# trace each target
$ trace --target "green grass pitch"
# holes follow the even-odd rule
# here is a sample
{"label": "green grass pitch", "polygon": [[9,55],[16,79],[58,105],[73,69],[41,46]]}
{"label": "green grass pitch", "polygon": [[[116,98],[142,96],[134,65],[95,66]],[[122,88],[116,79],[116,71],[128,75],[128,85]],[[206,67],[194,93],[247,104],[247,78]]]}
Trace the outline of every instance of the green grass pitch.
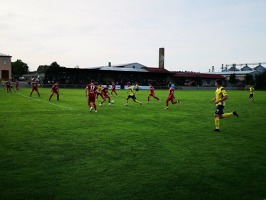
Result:
{"label": "green grass pitch", "polygon": [[232,117],[221,120],[220,125],[221,133],[213,133],[214,125],[213,114],[216,106],[210,101],[214,96],[214,91],[197,90],[193,91],[175,90],[175,96],[183,102],[179,105],[169,105],[169,110],[164,110],[168,90],[156,90],[155,94],[162,100],[159,102],[152,98],[148,105],[147,100],[148,91],[141,90],[136,96],[143,103],[141,107],[129,99],[129,106],[124,106],[127,95],[126,90],[118,90],[118,97],[111,98],[116,102],[110,107],[106,101],[101,108],[97,101],[98,113],[89,112],[84,89],[61,89],[60,101],[56,101],[55,95],[49,103],[50,89],[40,88],[41,99],[35,92],[29,99],[30,89],[23,88],[19,93],[8,94],[1,89],[0,94],[0,199],[54,199],[59,200],[72,199],[205,199],[232,199],[261,200],[266,199],[266,116],[266,92],[260,91],[255,92],[255,104],[249,101],[247,91],[239,91],[227,90],[229,97],[226,103],[225,112],[237,111],[241,117]]}

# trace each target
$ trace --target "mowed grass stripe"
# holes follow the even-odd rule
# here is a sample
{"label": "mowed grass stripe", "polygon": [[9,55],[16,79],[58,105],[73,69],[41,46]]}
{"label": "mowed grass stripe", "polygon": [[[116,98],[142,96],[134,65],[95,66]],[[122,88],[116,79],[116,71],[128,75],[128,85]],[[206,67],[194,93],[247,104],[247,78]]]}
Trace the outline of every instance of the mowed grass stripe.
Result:
{"label": "mowed grass stripe", "polygon": [[34,98],[32,98],[28,96],[23,95],[17,92],[18,93],[14,93],[14,94],[19,95],[26,98],[36,101],[43,103],[44,103],[54,106],[61,108],[71,110],[75,110],[72,108],[67,107],[57,104],[56,104],[46,101]]}

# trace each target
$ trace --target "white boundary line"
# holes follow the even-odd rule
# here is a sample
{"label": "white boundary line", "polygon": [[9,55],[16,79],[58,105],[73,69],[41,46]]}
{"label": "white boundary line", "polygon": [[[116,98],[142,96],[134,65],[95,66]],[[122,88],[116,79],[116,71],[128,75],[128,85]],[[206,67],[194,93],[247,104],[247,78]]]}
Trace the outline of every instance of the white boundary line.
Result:
{"label": "white boundary line", "polygon": [[29,99],[44,103],[55,106],[57,107],[66,109],[70,110],[74,110],[75,109],[71,108],[59,105],[49,102],[43,101],[38,99],[32,98],[28,96],[23,95],[18,93],[14,93],[16,94]]}

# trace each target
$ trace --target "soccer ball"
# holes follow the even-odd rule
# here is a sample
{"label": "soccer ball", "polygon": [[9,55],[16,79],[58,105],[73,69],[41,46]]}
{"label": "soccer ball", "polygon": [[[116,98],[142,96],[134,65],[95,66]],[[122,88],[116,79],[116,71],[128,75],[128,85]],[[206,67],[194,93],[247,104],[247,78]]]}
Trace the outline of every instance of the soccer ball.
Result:
{"label": "soccer ball", "polygon": [[114,102],[114,100],[111,100],[112,105]]}

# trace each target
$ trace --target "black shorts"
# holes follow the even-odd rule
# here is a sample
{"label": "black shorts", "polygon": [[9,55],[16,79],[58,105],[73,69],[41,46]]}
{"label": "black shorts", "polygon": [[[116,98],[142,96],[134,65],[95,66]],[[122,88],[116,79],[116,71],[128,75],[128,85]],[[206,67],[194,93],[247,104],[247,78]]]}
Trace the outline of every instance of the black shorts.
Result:
{"label": "black shorts", "polygon": [[253,98],[253,94],[249,94],[249,98]]}
{"label": "black shorts", "polygon": [[131,98],[132,98],[132,99],[135,103],[136,99],[135,95],[132,96],[130,95],[129,94],[127,100]]}
{"label": "black shorts", "polygon": [[224,107],[223,105],[222,105],[218,105],[216,109],[215,114],[221,115],[225,113],[223,111]]}

